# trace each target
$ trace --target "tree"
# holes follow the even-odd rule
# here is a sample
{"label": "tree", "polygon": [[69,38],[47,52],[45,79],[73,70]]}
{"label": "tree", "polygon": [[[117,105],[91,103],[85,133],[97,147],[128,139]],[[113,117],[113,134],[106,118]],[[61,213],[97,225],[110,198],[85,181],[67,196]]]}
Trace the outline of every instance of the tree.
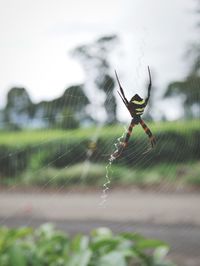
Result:
{"label": "tree", "polygon": [[106,122],[107,124],[111,124],[117,122],[116,111],[116,106],[117,108],[116,99],[114,93],[115,82],[113,77],[114,76],[110,74],[111,70],[110,71],[109,55],[113,49],[118,39],[116,35],[112,35],[106,36],[100,38],[93,43],[85,45],[80,46],[73,50],[72,54],[80,60],[83,65],[85,71],[90,80],[90,86],[95,87],[104,92],[105,97],[104,104],[105,109],[107,117]]}
{"label": "tree", "polygon": [[[77,85],[75,86],[71,86],[65,90],[64,95],[63,93],[62,99],[65,101],[67,101],[67,105],[70,106],[71,109],[75,111],[80,111],[81,113],[90,102],[83,89],[85,87],[82,85]],[[66,105],[66,102],[65,103]]]}
{"label": "tree", "polygon": [[14,129],[18,129],[26,125],[29,121],[34,115],[34,106],[25,88],[18,87],[14,87],[12,88],[11,88],[7,95],[7,102],[4,110],[3,111],[3,119],[6,124],[6,128]]}
{"label": "tree", "polygon": [[[188,59],[192,60],[191,61],[191,65],[187,75],[186,76],[183,80],[171,82],[168,86],[165,94],[164,97],[181,96],[183,97],[183,104],[185,112],[185,117],[187,118],[194,117],[199,118],[200,116],[200,40],[199,40],[194,44],[192,44],[189,48],[187,53]],[[200,1],[198,1],[197,12],[197,13],[200,17]],[[200,21],[197,25],[197,29],[199,33],[198,37],[199,35],[200,37]]]}
{"label": "tree", "polygon": [[179,96],[183,96],[183,104],[185,112],[185,117],[188,118],[194,117],[199,118],[200,116],[200,77],[198,74],[194,74],[190,73],[183,81],[175,81],[169,84],[166,92],[164,96],[166,97]]}
{"label": "tree", "polygon": [[56,126],[57,126],[63,129],[74,129],[79,127],[79,122],[76,118],[74,112],[69,108],[64,108],[60,117],[60,121],[59,122]]}
{"label": "tree", "polygon": [[64,91],[63,95],[51,101],[43,101],[36,105],[35,104],[38,115],[38,119],[43,120],[46,127],[51,127],[60,126],[65,128],[69,127],[70,128],[74,128],[81,124],[84,119],[88,118],[88,115],[86,113],[86,107],[89,103],[89,99],[85,94],[83,90],[83,85],[75,85],[71,86]]}
{"label": "tree", "polygon": [[84,124],[89,124],[93,122],[89,115],[87,114],[86,109],[87,105],[90,103],[88,98],[85,94],[83,89],[83,85],[75,85],[71,86],[64,91],[63,95],[57,98],[50,101],[42,101],[36,104],[32,103],[27,91],[23,88],[14,87],[8,92],[7,99],[7,103],[5,109],[1,110],[0,115],[0,120],[4,123],[6,128],[14,130],[24,128],[42,128],[60,126],[66,128],[74,128],[80,125]]}

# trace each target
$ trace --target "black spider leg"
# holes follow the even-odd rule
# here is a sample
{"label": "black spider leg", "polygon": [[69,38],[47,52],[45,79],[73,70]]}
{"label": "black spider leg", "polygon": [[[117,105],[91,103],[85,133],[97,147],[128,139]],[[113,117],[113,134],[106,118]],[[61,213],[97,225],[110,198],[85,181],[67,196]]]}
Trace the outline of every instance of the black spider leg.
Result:
{"label": "black spider leg", "polygon": [[120,157],[120,156],[122,153],[124,149],[125,148],[127,147],[129,139],[132,133],[133,127],[135,126],[134,119],[132,119],[128,129],[125,137],[122,143],[121,141],[119,144],[120,145],[117,150],[117,151],[112,154],[112,155],[116,160],[116,158]]}
{"label": "black spider leg", "polygon": [[118,93],[125,105],[127,108],[127,104],[123,98],[119,91],[117,91]]}
{"label": "black spider leg", "polygon": [[148,95],[145,102],[147,103],[145,104],[147,104],[150,97],[151,87],[152,85],[151,74],[149,66],[148,65],[148,70],[149,80],[148,91]]}
{"label": "black spider leg", "polygon": [[151,131],[142,119],[140,120],[140,124],[145,132],[148,136],[150,141],[151,147],[147,149],[147,151],[143,153],[147,153],[148,152],[155,147],[156,143],[156,140],[154,136]]}
{"label": "black spider leg", "polygon": [[[126,106],[127,107],[129,102],[128,101],[125,96],[124,92],[119,80],[116,70],[115,71],[116,78],[120,89],[120,92],[118,90],[118,93]],[[121,92],[121,95],[120,93]]]}

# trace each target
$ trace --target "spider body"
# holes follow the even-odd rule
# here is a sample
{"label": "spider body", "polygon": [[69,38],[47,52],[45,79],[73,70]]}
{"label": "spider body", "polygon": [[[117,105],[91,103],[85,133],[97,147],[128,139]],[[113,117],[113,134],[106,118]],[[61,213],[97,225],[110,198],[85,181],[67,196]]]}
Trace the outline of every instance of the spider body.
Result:
{"label": "spider body", "polygon": [[135,124],[139,124],[141,117],[140,117],[143,113],[146,106],[146,101],[143,99],[137,94],[135,94],[131,99],[128,104],[127,107],[131,115],[135,122]]}
{"label": "spider body", "polygon": [[117,150],[113,155],[114,159],[120,156],[123,150],[128,144],[129,139],[132,133],[133,127],[136,125],[140,124],[147,135],[148,135],[152,148],[155,146],[156,142],[155,138],[152,133],[151,131],[142,119],[141,116],[143,113],[146,106],[147,106],[150,95],[151,87],[151,76],[149,66],[148,68],[149,78],[148,95],[146,99],[142,99],[138,94],[136,94],[132,97],[130,101],[129,102],[125,96],[125,95],[121,85],[116,70],[115,72],[117,80],[120,89],[120,93],[118,90],[118,92],[121,98],[131,115],[132,119],[130,124],[125,138],[123,142],[120,142],[120,146]]}

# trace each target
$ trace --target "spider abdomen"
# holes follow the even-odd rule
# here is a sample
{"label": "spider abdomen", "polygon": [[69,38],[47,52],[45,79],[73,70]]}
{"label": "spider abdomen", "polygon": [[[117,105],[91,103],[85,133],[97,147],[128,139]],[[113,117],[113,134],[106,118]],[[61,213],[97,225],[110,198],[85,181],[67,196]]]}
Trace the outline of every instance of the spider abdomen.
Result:
{"label": "spider abdomen", "polygon": [[[137,117],[139,118],[144,112],[145,106],[146,108],[146,103],[144,99],[143,99],[139,97],[140,96],[136,97],[136,94],[130,101],[128,105],[128,108],[131,114],[131,116],[136,118]],[[136,98],[138,99],[135,99]]]}

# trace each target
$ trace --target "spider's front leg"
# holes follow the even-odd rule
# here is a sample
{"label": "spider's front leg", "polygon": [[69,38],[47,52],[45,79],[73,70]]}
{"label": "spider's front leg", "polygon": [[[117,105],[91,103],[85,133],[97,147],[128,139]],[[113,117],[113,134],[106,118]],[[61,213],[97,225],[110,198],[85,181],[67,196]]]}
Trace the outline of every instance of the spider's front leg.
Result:
{"label": "spider's front leg", "polygon": [[133,123],[133,118],[130,124],[127,132],[124,141],[119,143],[119,147],[117,149],[111,156],[115,158],[115,159],[119,157],[122,153],[125,147],[127,147],[129,139],[132,133],[132,130],[135,125],[134,121]]}

